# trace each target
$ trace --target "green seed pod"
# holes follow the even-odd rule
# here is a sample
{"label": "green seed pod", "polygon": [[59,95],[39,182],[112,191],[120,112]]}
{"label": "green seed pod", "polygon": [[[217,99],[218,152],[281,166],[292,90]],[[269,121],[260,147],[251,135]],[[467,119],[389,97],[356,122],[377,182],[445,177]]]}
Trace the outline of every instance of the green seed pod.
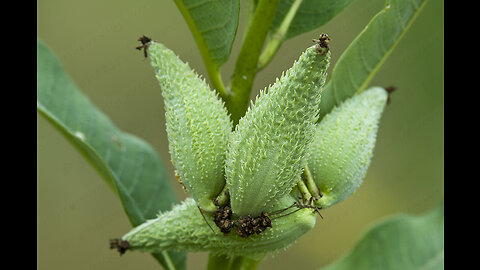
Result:
{"label": "green seed pod", "polygon": [[292,189],[306,162],[305,156],[314,136],[315,130],[315,123],[318,118],[318,110],[321,88],[325,82],[326,74],[330,59],[330,51],[324,55],[318,53],[315,46],[310,46],[300,57],[286,73],[272,85],[268,89],[268,94],[262,91],[254,104],[248,110],[245,116],[241,118],[228,144],[225,170],[233,212],[241,216],[249,214],[256,217],[265,209],[272,205]]}
{"label": "green seed pod", "polygon": [[[246,238],[239,237],[234,230],[224,236],[214,224],[212,230],[206,222],[213,224],[213,214],[205,212],[203,217],[192,198],[188,198],[179,205],[176,205],[171,211],[160,214],[156,219],[150,220],[137,227],[122,237],[122,240],[127,241],[129,250],[138,250],[146,252],[181,251],[207,251],[215,254],[245,256],[254,257],[261,253],[272,252],[289,246],[305,233],[314,227],[316,219],[312,209],[302,209],[291,214],[276,218],[272,217],[272,227],[258,234],[254,234]],[[293,201],[292,197],[288,196],[278,202],[275,209],[282,209],[292,205]],[[297,209],[293,208],[278,215],[282,215]]]}
{"label": "green seed pod", "polygon": [[388,94],[383,88],[373,87],[358,95],[354,96],[332,110],[318,125],[315,140],[311,147],[308,164],[312,176],[322,196],[315,204],[320,207],[326,208],[345,199],[352,194],[361,183],[367,172],[373,153],[379,121],[387,101]]}
{"label": "green seed pod", "polygon": [[202,209],[214,212],[215,208],[212,199],[220,193],[225,184],[224,167],[226,144],[233,128],[232,123],[225,108],[223,103],[215,92],[210,89],[205,80],[201,80],[189,66],[181,61],[174,53],[162,44],[151,42],[148,47],[148,54],[151,59],[151,63],[161,87],[165,104],[166,116],[166,126],[169,143],[169,149],[173,163],[183,184]]}

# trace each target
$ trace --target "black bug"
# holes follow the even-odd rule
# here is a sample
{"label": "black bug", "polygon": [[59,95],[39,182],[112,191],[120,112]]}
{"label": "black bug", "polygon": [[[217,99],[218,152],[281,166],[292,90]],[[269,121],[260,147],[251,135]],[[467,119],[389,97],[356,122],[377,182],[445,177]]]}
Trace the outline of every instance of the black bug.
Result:
{"label": "black bug", "polygon": [[264,212],[263,211],[259,217],[253,218],[249,215],[241,217],[236,221],[237,228],[236,231],[237,235],[242,236],[240,237],[246,238],[253,234],[260,234],[268,228],[272,228],[272,223],[269,217],[269,213]]}
{"label": "black bug", "polygon": [[149,47],[151,40],[152,42],[151,38],[148,37],[144,35],[137,40],[139,41],[143,44],[141,45],[136,47],[137,50],[141,50],[144,49],[144,55],[146,59],[148,57],[147,53],[148,45]]}
{"label": "black bug", "polygon": [[117,250],[120,254],[121,255],[125,253],[125,251],[129,249],[129,245],[128,241],[120,239],[111,239],[110,242],[110,249],[117,249]]}
{"label": "black bug", "polygon": [[[292,214],[302,209],[307,208],[313,209],[316,212],[323,218],[319,211],[321,209],[313,205],[313,196],[307,203],[301,202],[294,202],[291,206],[268,213],[263,211],[258,217],[253,217],[250,215],[243,216],[236,219],[232,219],[232,215],[233,213],[229,205],[219,207],[214,213],[214,223],[224,235],[229,234],[232,229],[236,228],[236,234],[244,238],[247,238],[251,235],[256,234],[260,234],[268,228],[272,228],[272,220]],[[207,224],[216,236],[215,232],[208,222],[204,214],[202,209],[198,207],[202,216]],[[298,208],[281,216],[275,216],[295,207]]]}
{"label": "black bug", "polygon": [[214,223],[215,223],[217,227],[219,227],[221,232],[225,234],[228,234],[234,226],[234,221],[231,220],[232,213],[233,213],[230,206],[226,205],[216,209],[218,210],[214,212]]}
{"label": "black bug", "polygon": [[280,218],[294,213],[302,209],[308,208],[314,210],[323,220],[323,217],[320,212],[321,207],[318,207],[313,204],[313,201],[318,199],[319,198],[310,197],[310,199],[309,200],[305,202],[304,200],[300,198],[299,201],[295,202],[290,206],[284,209],[278,210],[277,212],[281,211],[282,212],[283,212],[294,207],[298,208],[294,210],[293,211],[288,213],[281,216],[278,216],[272,219]]}
{"label": "black bug", "polygon": [[326,55],[328,52],[330,48],[329,47],[330,37],[326,34],[322,33],[319,38],[320,39],[313,39],[311,40],[317,44],[316,49],[318,53],[322,55]]}
{"label": "black bug", "polygon": [[[229,205],[225,205],[220,207],[213,213],[215,225],[219,228],[221,232],[225,235],[229,234],[232,229],[236,227],[236,234],[244,238],[246,238],[253,234],[259,234],[267,229],[272,227],[272,223],[269,217],[269,213],[262,212],[260,216],[254,218],[249,215],[243,216],[237,219],[232,219],[232,215],[233,213]],[[208,222],[201,208],[197,206],[205,221],[215,235],[217,235]]]}

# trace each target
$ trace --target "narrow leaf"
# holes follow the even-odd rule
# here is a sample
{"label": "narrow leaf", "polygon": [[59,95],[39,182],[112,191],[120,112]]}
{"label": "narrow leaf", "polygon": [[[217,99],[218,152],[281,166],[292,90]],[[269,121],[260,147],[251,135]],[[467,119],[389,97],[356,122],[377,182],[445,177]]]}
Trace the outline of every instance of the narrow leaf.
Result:
{"label": "narrow leaf", "polygon": [[[106,181],[118,195],[127,214],[133,226],[139,225],[149,218],[154,218],[159,210],[168,210],[178,201],[168,181],[168,177],[161,161],[153,149],[144,141],[132,135],[121,131],[115,127],[108,117],[95,107],[71,80],[56,57],[41,41],[37,39],[37,110],[59,130],[100,173]],[[153,254],[165,267],[173,261],[178,269],[183,269],[185,265],[185,253],[164,253],[162,254]]]}
{"label": "narrow leaf", "polygon": [[182,14],[190,29],[197,44],[213,85],[216,90],[223,95],[226,93],[221,79],[219,70],[220,66],[228,60],[236,33],[238,25],[240,2],[239,0],[206,0],[202,1],[194,0],[174,0],[177,6]]}
{"label": "narrow leaf", "polygon": [[368,231],[349,254],[338,261],[322,269],[323,270],[348,270],[352,269],[359,270],[380,270],[387,269],[391,270],[418,269],[431,270],[444,268],[444,217],[443,200],[440,206],[428,213],[422,216],[400,215],[394,217],[380,223],[375,226]]}
{"label": "narrow leaf", "polygon": [[291,38],[319,27],[326,23],[352,2],[354,0],[311,0],[307,1],[299,0],[282,0],[279,5],[271,28],[269,31],[269,40],[264,50],[259,58],[258,69],[260,70],[267,66],[273,58],[282,44],[285,40]]}
{"label": "narrow leaf", "polygon": [[[325,24],[334,17],[347,6],[355,0],[303,0],[298,9],[285,35],[285,39],[289,39],[317,28]],[[300,0],[282,0],[279,5],[273,24],[271,34],[275,33],[279,29],[286,17],[292,5]]]}
{"label": "narrow leaf", "polygon": [[378,70],[388,57],[407,31],[424,6],[427,0],[387,0],[385,6],[369,23],[364,29],[349,46],[339,59],[332,71],[332,74],[326,85],[322,94],[322,101],[320,105],[320,119],[331,110],[334,106],[338,105],[344,100],[365,89]]}

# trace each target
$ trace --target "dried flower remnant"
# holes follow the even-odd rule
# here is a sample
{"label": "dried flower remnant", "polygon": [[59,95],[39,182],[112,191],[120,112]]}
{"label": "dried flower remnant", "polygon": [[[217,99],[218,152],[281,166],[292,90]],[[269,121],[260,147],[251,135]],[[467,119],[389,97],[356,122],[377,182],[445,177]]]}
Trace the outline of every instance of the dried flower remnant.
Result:
{"label": "dried flower remnant", "polygon": [[121,255],[125,253],[129,248],[129,244],[128,241],[120,239],[111,239],[110,242],[110,249],[117,249],[117,250],[120,254]]}
{"label": "dried flower remnant", "polygon": [[143,44],[141,45],[136,47],[137,50],[144,50],[144,55],[146,59],[148,55],[147,53],[148,45],[149,47],[151,40],[152,42],[151,38],[148,37],[144,35],[137,40],[139,41]]}
{"label": "dried flower remnant", "polygon": [[322,33],[319,38],[320,39],[313,39],[312,41],[316,43],[317,44],[316,49],[318,53],[322,55],[326,55],[328,52],[330,48],[329,47],[330,37],[326,34]]}

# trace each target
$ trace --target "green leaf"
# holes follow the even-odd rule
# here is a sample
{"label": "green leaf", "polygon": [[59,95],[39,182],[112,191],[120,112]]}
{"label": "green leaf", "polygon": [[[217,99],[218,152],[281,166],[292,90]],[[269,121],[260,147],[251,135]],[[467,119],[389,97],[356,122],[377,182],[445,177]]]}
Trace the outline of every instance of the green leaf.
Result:
{"label": "green leaf", "polygon": [[428,213],[422,216],[399,215],[382,222],[378,224],[368,231],[349,254],[338,261],[322,269],[323,270],[342,270],[347,269],[364,270],[387,269],[391,270],[418,269],[443,269],[444,261],[444,217],[443,200],[440,206]]}
{"label": "green leaf", "polygon": [[[37,110],[59,130],[99,172],[109,185],[118,195],[133,226],[139,225],[149,218],[154,218],[159,210],[168,210],[178,201],[168,181],[168,177],[161,161],[155,151],[144,141],[130,134],[125,133],[116,128],[109,118],[96,108],[71,80],[56,57],[41,41],[37,39]],[[181,253],[153,254],[165,267],[172,269],[172,263],[179,269],[183,269],[185,265],[185,254]]]}
{"label": "green leaf", "polygon": [[296,2],[301,2],[288,28],[288,30],[285,34],[285,39],[289,39],[317,28],[325,24],[329,21],[347,6],[355,0],[306,0],[302,1],[296,0],[282,0],[279,5],[273,23],[271,33],[275,33],[280,27],[284,21],[290,9],[294,4]]}
{"label": "green leaf", "polygon": [[228,60],[236,33],[238,24],[240,5],[240,0],[206,0],[202,1],[194,0],[174,0],[191,31],[200,51],[212,84],[215,89],[223,96],[227,93],[220,76],[219,67]]}
{"label": "green leaf", "polygon": [[269,40],[264,50],[259,58],[258,69],[260,70],[269,64],[280,47],[285,40],[317,28],[326,23],[354,0],[311,0],[307,1],[299,0],[282,0],[279,5],[271,28],[269,32]]}
{"label": "green leaf", "polygon": [[407,31],[426,3],[426,0],[387,0],[384,7],[369,23],[355,39],[341,56],[332,71],[331,76],[322,93],[322,99],[320,107],[320,119],[331,110],[334,106],[338,105],[347,98],[366,89],[371,80]]}

